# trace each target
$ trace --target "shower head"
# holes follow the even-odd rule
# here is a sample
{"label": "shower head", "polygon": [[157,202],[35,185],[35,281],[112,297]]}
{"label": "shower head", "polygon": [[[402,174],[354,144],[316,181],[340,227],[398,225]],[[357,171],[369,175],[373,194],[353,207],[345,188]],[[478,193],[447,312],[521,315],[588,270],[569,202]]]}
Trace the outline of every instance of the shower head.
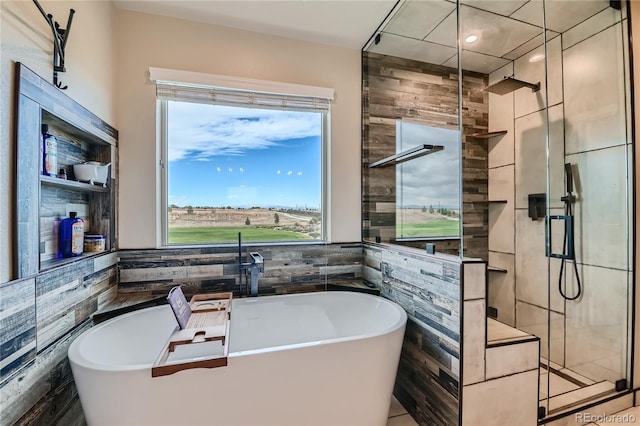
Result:
{"label": "shower head", "polygon": [[573,178],[572,167],[571,163],[565,163],[564,168],[565,168],[566,186],[566,192],[570,194],[571,192],[572,194],[574,186],[573,183]]}
{"label": "shower head", "polygon": [[497,82],[486,87],[486,91],[497,94],[501,96],[519,89],[523,87],[527,87],[531,89],[532,92],[536,92],[540,90],[540,83],[531,83],[516,79],[512,77],[504,77],[504,79]]}

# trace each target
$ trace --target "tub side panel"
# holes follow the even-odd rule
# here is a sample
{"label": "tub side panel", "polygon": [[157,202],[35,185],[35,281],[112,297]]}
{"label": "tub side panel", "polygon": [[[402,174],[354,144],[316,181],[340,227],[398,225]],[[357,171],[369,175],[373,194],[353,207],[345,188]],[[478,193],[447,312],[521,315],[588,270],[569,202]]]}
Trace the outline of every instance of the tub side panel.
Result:
{"label": "tub side panel", "polygon": [[418,423],[436,426],[449,426],[459,424],[460,351],[461,347],[460,328],[460,308],[461,304],[460,275],[461,263],[451,257],[432,256],[391,246],[366,244],[364,250],[365,277],[381,289],[381,295],[401,305],[407,313],[408,319],[394,393],[398,399]]}
{"label": "tub side panel", "polygon": [[393,387],[404,329],[399,329],[394,333],[369,339],[350,341],[242,356],[230,357],[228,367],[186,370],[169,376],[151,378],[150,369],[107,374],[74,367],[74,373],[89,425],[166,425],[181,424],[240,425],[257,424],[278,426],[311,424],[386,425],[389,403]]}

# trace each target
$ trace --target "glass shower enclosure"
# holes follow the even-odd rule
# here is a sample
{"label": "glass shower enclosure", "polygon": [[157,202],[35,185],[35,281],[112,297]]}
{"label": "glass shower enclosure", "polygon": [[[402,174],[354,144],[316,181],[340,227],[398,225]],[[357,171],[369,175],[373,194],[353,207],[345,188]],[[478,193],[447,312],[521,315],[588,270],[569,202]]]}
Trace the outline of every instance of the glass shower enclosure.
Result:
{"label": "glass shower enclosure", "polygon": [[[421,247],[433,243],[438,251],[486,260],[488,264],[488,317],[538,337],[541,341],[539,413],[542,422],[631,389],[632,312],[634,243],[634,179],[628,3],[608,0],[504,0],[414,1],[400,1],[363,51],[363,76],[368,91],[364,108],[368,118],[363,124],[363,239]],[[393,168],[371,167],[375,160],[392,157],[423,146],[441,146],[441,150],[424,153],[420,159]]]}

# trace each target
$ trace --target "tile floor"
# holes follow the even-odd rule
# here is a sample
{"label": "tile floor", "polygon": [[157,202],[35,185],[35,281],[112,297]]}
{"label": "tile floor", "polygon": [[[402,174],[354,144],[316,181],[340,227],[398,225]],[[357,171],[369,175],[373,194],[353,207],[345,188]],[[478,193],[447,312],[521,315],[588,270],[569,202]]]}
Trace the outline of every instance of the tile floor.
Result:
{"label": "tile floor", "polygon": [[419,426],[416,422],[410,415],[407,411],[399,402],[394,396],[392,398],[387,426]]}
{"label": "tile floor", "polygon": [[614,414],[609,416],[601,422],[587,424],[586,426],[612,426],[617,425],[619,426],[624,424],[631,425],[636,425],[640,424],[640,406],[638,407],[633,407],[623,411]]}
{"label": "tile floor", "polygon": [[[640,425],[640,407],[639,405],[606,417],[600,422],[594,422],[586,424],[585,426],[612,426],[624,424]],[[392,398],[387,426],[419,426],[416,422],[408,413],[395,397]]]}

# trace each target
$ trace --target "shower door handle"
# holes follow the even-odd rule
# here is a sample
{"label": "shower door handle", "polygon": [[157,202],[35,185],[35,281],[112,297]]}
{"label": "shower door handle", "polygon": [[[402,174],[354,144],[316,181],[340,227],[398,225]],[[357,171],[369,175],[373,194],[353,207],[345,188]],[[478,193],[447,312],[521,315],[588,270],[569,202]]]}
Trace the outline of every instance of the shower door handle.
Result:
{"label": "shower door handle", "polygon": [[[574,259],[574,237],[573,239],[574,228],[573,215],[553,215],[545,217],[546,221],[545,231],[546,239],[546,256],[550,257],[570,260]],[[560,254],[556,253],[552,253],[552,220],[561,220],[565,222],[565,226],[563,250],[564,252]]]}

